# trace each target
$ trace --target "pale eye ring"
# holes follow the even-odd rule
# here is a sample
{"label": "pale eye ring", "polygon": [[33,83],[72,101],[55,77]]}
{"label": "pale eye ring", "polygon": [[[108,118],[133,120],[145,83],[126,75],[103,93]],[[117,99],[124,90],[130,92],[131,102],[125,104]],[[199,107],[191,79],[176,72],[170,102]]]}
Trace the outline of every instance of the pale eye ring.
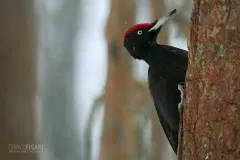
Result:
{"label": "pale eye ring", "polygon": [[142,30],[140,30],[136,33],[139,35],[142,35]]}

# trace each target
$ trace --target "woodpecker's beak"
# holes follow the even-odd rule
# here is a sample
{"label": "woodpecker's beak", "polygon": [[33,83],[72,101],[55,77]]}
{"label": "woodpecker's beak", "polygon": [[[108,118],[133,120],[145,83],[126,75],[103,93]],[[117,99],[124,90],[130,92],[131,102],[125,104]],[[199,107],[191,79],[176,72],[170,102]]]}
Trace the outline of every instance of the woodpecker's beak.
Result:
{"label": "woodpecker's beak", "polygon": [[156,40],[159,32],[160,32],[160,31],[162,27],[166,22],[166,21],[170,19],[172,15],[176,13],[176,9],[173,10],[161,18],[152,23],[151,27],[148,32],[152,32],[154,35],[154,40]]}

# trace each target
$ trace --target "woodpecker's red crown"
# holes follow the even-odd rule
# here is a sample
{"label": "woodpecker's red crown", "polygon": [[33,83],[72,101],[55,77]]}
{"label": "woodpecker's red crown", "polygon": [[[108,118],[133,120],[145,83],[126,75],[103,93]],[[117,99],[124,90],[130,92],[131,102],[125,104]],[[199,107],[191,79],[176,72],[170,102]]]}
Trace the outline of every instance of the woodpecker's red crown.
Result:
{"label": "woodpecker's red crown", "polygon": [[137,24],[129,28],[125,33],[123,39],[125,39],[125,37],[134,31],[138,29],[142,29],[150,27],[151,24],[149,23],[139,23],[141,24]]}

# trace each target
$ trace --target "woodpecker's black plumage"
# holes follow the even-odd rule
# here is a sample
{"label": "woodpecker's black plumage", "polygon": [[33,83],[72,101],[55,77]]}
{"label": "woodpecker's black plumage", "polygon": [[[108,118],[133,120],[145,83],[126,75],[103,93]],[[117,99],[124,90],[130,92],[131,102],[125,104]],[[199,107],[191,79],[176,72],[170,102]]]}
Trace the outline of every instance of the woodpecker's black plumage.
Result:
{"label": "woodpecker's black plumage", "polygon": [[157,44],[156,40],[159,33],[163,25],[176,10],[175,9],[162,18],[152,23],[144,23],[135,25],[127,30],[124,36],[124,46],[132,57],[136,59],[143,60],[149,65],[148,75],[148,79],[149,87],[157,112],[160,122],[165,133],[175,153],[177,153],[178,140],[179,120],[179,116],[178,105],[181,101],[181,93],[178,88],[180,83],[184,83],[188,62],[188,52],[184,50],[170,46]]}

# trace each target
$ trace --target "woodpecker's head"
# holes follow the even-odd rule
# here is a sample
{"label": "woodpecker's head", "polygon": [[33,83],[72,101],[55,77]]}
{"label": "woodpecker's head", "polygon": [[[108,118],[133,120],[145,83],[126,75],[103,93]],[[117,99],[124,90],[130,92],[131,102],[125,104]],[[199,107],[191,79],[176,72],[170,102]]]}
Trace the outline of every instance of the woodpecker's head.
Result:
{"label": "woodpecker's head", "polygon": [[176,9],[173,10],[161,18],[157,20],[152,23],[143,23],[137,24],[131,27],[125,32],[124,39],[124,46],[133,58],[137,59],[141,59],[146,60],[147,55],[149,50],[150,44],[152,44],[156,43],[158,35],[161,29],[167,20],[175,13],[176,13]]}

